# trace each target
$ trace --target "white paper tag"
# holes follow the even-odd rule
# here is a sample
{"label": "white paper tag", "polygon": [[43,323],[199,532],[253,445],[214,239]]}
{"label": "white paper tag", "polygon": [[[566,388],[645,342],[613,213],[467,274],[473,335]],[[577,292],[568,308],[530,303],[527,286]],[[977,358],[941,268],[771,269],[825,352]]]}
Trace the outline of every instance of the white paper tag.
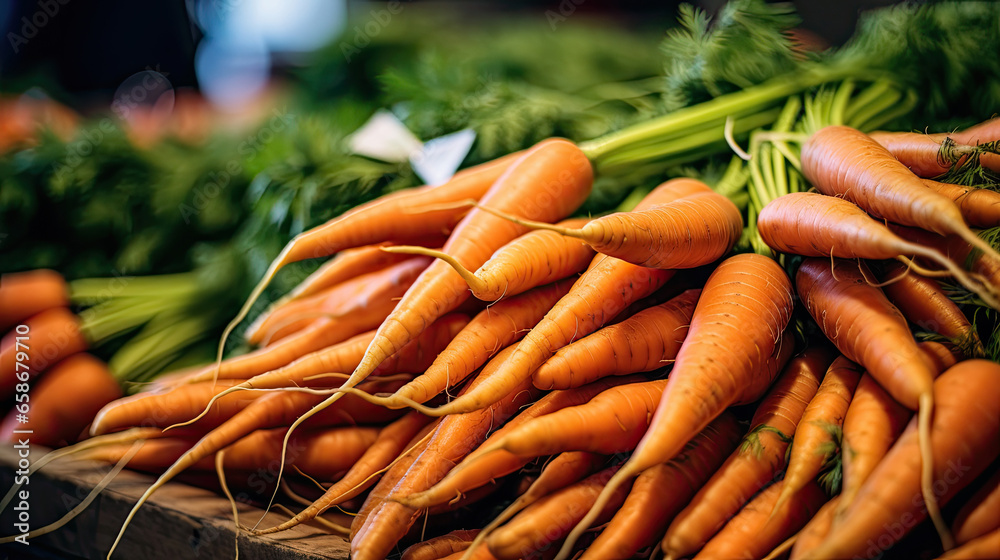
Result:
{"label": "white paper tag", "polygon": [[426,142],[421,151],[410,155],[409,161],[417,174],[429,185],[440,185],[451,179],[469,152],[477,135],[472,129],[464,129]]}
{"label": "white paper tag", "polygon": [[348,140],[351,151],[360,155],[389,162],[405,162],[413,153],[419,153],[424,146],[417,137],[413,135],[399,119],[389,111],[379,109],[366,123],[350,136]]}

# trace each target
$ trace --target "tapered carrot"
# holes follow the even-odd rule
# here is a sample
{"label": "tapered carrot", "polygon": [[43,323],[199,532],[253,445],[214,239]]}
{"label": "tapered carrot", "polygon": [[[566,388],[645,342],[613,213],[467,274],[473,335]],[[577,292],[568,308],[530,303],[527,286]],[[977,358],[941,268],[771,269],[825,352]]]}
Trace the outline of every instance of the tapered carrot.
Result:
{"label": "tapered carrot", "polygon": [[4,372],[0,379],[0,402],[12,401],[17,385],[27,383],[37,375],[66,357],[87,350],[88,343],[80,329],[80,319],[66,308],[58,307],[43,311],[26,319],[20,326],[9,332],[0,341],[0,371]]}
{"label": "tapered carrot", "polygon": [[966,222],[972,227],[989,228],[1000,226],[1000,193],[982,188],[959,186],[927,179],[922,182],[931,189],[948,198],[957,204]]}
{"label": "tapered carrot", "polygon": [[17,323],[46,310],[58,307],[67,307],[69,303],[68,285],[62,275],[52,270],[40,269],[25,272],[4,274],[0,278],[0,333],[4,333],[14,327]]}
{"label": "tapered carrot", "polygon": [[1000,554],[1000,529],[996,529],[988,534],[981,536],[966,543],[961,546],[951,550],[939,557],[939,560],[995,560]]}
{"label": "tapered carrot", "polygon": [[756,410],[749,431],[741,445],[711,477],[670,524],[660,546],[668,558],[680,558],[689,556],[698,550],[763,487],[771,482],[784,468],[787,461],[786,452],[806,407],[815,394],[821,379],[834,355],[826,346],[813,346],[791,361]]}
{"label": "tapered carrot", "polygon": [[[411,506],[421,508],[437,505],[456,498],[465,492],[516,471],[529,462],[534,456],[521,456],[496,448],[498,443],[512,433],[542,417],[583,405],[611,388],[643,380],[636,376],[603,380],[574,389],[550,392],[496,431],[479,447],[448,473],[446,477],[429,489],[400,498],[401,503]],[[490,455],[488,460],[479,461],[486,454]]]}
{"label": "tapered carrot", "polygon": [[458,530],[412,545],[404,551],[400,560],[438,560],[455,553],[466,550],[480,530],[474,529],[472,530]]}
{"label": "tapered carrot", "polygon": [[532,374],[534,384],[541,389],[561,389],[579,386],[608,375],[624,375],[655,370],[668,364],[676,355],[687,333],[688,327],[700,290],[688,290],[665,303],[645,309],[618,323],[607,326],[560,349]]}
{"label": "tapered carrot", "polygon": [[775,505],[776,511],[798,492],[830,466],[840,453],[842,428],[845,416],[863,372],[858,365],[841,356],[833,361],[815,395],[806,408],[793,438],[782,491]]}
{"label": "tapered carrot", "polygon": [[934,279],[907,272],[906,268],[898,263],[887,263],[885,271],[881,276],[884,291],[889,300],[899,309],[909,322],[927,331],[941,335],[957,346],[969,357],[981,357],[984,353],[983,346],[975,329],[958,306],[944,292]]}
{"label": "tapered carrot", "polygon": [[740,254],[727,259],[718,266],[707,281],[694,313],[688,335],[676,359],[664,392],[648,430],[625,465],[610,482],[590,512],[565,541],[558,558],[566,558],[579,536],[594,520],[608,498],[620,484],[656,464],[670,460],[680,452],[686,443],[730,405],[751,403],[763,395],[777,376],[780,367],[767,367],[777,353],[783,331],[790,319],[792,306],[791,283],[779,265],[769,258],[754,254]]}
{"label": "tapered carrot", "polygon": [[[534,557],[536,551],[543,551],[557,543],[573,528],[593,505],[597,497],[620,466],[613,466],[558,491],[527,507],[505,525],[497,529],[486,538],[486,544],[493,555],[502,560],[514,560]],[[628,492],[628,485],[617,488],[600,512],[600,518],[609,518],[624,501]]]}
{"label": "tapered carrot", "polygon": [[917,176],[926,178],[933,177],[946,173],[955,165],[963,162],[976,152],[976,147],[959,143],[947,136],[933,135],[914,132],[889,132],[877,131],[869,133],[870,137],[884,147],[888,152]]}
{"label": "tapered carrot", "polygon": [[108,403],[122,395],[122,389],[107,367],[105,363],[89,354],[81,353],[69,357],[56,364],[27,393],[30,414],[24,414],[28,420],[23,423],[18,417],[20,412],[16,405],[7,416],[0,427],[0,440],[9,441],[16,439],[15,430],[30,430],[32,443],[53,447],[74,443],[92,420],[95,413]]}
{"label": "tapered carrot", "polygon": [[652,544],[661,537],[669,522],[689,501],[736,447],[742,435],[742,429],[733,414],[723,413],[687,444],[683,452],[669,462],[658,464],[645,471],[637,477],[626,500],[607,526],[583,554],[582,559],[607,560],[631,558],[638,551]]}
{"label": "tapered carrot", "polygon": [[276,311],[257,320],[248,329],[244,337],[252,344],[270,343],[301,330],[321,317],[335,318],[342,322],[354,320],[359,313],[374,305],[385,311],[385,316],[391,310],[390,306],[380,304],[401,297],[431,261],[425,258],[411,258],[379,270],[362,274],[316,295],[293,302]]}
{"label": "tapered carrot", "polygon": [[[560,280],[584,270],[593,258],[593,249],[577,240],[567,238],[551,231],[531,231],[513,240],[499,249],[473,273],[450,255],[444,252],[415,247],[397,246],[383,248],[386,252],[425,255],[441,259],[454,268],[468,284],[474,296],[480,300],[493,301],[519,294],[536,287]],[[573,228],[584,226],[590,219],[571,219],[559,223],[558,227]]]}
{"label": "tapered carrot", "polygon": [[757,226],[762,238],[773,250],[810,257],[837,257],[853,259],[893,259],[908,255],[917,255],[928,259],[942,266],[967,288],[980,294],[991,305],[1000,308],[996,287],[987,285],[970,277],[962,268],[937,251],[921,245],[909,242],[895,235],[886,227],[873,219],[855,204],[841,198],[813,193],[800,192],[788,194],[775,199],[760,211]]}
{"label": "tapered carrot", "polygon": [[797,535],[790,554],[790,560],[797,560],[806,556],[825,539],[831,528],[840,503],[840,496],[835,496],[821,507],[814,517],[802,528]]}
{"label": "tapered carrot", "polygon": [[[779,511],[774,507],[784,486],[784,481],[779,481],[761,492],[718,532],[694,558],[700,560],[720,558],[733,559],[739,558],[752,559],[761,558],[805,525],[816,513],[829,498],[816,482],[812,481],[798,491],[795,501]],[[772,517],[772,511],[776,512]]]}
{"label": "tapered carrot", "polygon": [[827,259],[806,259],[800,267],[795,281],[803,303],[829,340],[849,359],[859,364],[898,401],[912,410],[918,410],[924,463],[922,467],[922,487],[931,517],[940,531],[943,525],[931,488],[934,465],[930,447],[930,423],[933,407],[933,371],[919,349],[902,315],[887,299],[880,289],[870,285],[867,280],[871,274],[862,263],[839,260],[831,264]]}
{"label": "tapered carrot", "polygon": [[[932,484],[937,501],[945,505],[960,490],[972,482],[1000,453],[995,443],[1000,437],[1000,409],[982,404],[1000,402],[1000,364],[983,360],[967,360],[954,366],[940,376],[933,384],[935,407],[930,439],[934,468]],[[925,463],[920,445],[918,420],[914,419],[862,487],[855,498],[835,523],[827,539],[815,549],[811,557],[871,557],[880,553],[928,516],[925,503],[922,499],[920,465]],[[945,550],[954,545],[946,539]]]}
{"label": "tapered carrot", "polygon": [[875,141],[860,131],[844,126],[829,126],[814,133],[802,148],[802,173],[820,192],[832,196],[842,196],[858,205],[877,218],[883,218],[895,223],[922,228],[942,235],[955,234],[987,254],[997,257],[997,252],[970,231],[954,202],[926,187],[921,180]]}
{"label": "tapered carrot", "polygon": [[516,216],[484,206],[488,210],[520,224],[557,233],[582,240],[599,252],[641,266],[676,269],[692,268],[713,262],[726,254],[740,237],[743,226],[742,218],[738,209],[727,197],[714,192],[692,194],[674,201],[643,210],[616,213],[591,220],[581,228],[576,229],[521,219]]}
{"label": "tapered carrot", "polygon": [[952,530],[956,543],[960,545],[1000,528],[1000,470],[997,470],[968,501],[957,514],[952,526]]}
{"label": "tapered carrot", "polygon": [[[452,467],[485,440],[491,428],[504,422],[524,404],[533,400],[538,395],[526,379],[516,390],[488,408],[445,418],[438,424],[425,450],[414,462],[400,481],[392,490],[389,496],[370,513],[351,545],[353,560],[376,559],[384,558],[414,523],[419,513],[418,509],[407,506],[393,499],[427,489],[443,478]],[[473,382],[469,389],[495,373],[488,365]],[[501,360],[512,349],[508,348],[499,354],[495,360]]]}

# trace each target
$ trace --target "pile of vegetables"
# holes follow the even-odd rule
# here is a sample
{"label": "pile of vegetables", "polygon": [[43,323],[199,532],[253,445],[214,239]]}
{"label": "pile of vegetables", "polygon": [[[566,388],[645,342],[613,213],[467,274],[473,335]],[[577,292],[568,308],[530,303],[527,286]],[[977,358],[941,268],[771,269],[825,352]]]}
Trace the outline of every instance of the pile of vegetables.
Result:
{"label": "pile of vegetables", "polygon": [[[1000,551],[1000,346],[999,157],[1000,121],[975,104],[961,131],[941,125],[954,82],[915,79],[916,57],[930,48],[918,41],[894,46],[885,29],[923,32],[964,21],[972,32],[950,30],[958,50],[996,43],[997,8],[979,4],[900,7],[871,16],[853,44],[832,54],[806,55],[787,42],[788,8],[747,1],[729,4],[713,27],[695,9],[682,10],[682,27],[667,36],[669,75],[660,104],[634,123],[585,142],[551,137],[461,171],[445,184],[395,190],[295,236],[275,258],[219,342],[216,361],[175,371],[89,415],[89,437],[33,463],[33,470],[64,456],[103,461],[159,474],[125,521],[110,557],[136,511],[160,486],[187,472],[216,472],[223,493],[238,476],[278,461],[278,482],[248,499],[271,505],[279,493],[306,506],[277,527],[248,526],[235,519],[242,532],[260,536],[312,521],[349,536],[354,559],[405,558],[630,558],[659,550],[667,558],[839,558],[942,553],[945,558],[988,558]],[[0,292],[12,304],[3,325],[36,320],[88,292],[86,282],[52,289],[52,300],[36,304],[9,291],[29,276],[8,276]],[[311,258],[327,260],[262,313],[257,301],[280,270]],[[987,77],[993,93],[1000,81],[996,57],[964,57],[946,66],[948,76]],[[226,355],[226,341],[235,333],[255,349]],[[80,353],[102,325],[82,322]],[[628,197],[607,195],[608,185],[636,187]],[[732,52],[744,52],[747,65],[723,65]],[[128,293],[122,306],[144,305],[140,293]],[[593,216],[594,204],[618,211]],[[986,91],[975,103],[997,103]]]}

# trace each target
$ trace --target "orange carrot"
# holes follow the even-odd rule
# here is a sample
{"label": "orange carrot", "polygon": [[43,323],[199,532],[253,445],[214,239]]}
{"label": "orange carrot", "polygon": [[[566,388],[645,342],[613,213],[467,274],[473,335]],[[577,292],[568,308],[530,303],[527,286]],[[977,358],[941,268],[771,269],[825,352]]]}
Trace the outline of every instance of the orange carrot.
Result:
{"label": "orange carrot", "polygon": [[29,406],[28,422],[20,422],[17,417],[21,412],[17,405],[7,416],[0,427],[0,440],[13,441],[16,437],[13,430],[30,430],[32,443],[53,447],[67,445],[75,442],[94,417],[95,413],[108,403],[122,396],[122,388],[103,362],[89,354],[81,353],[69,357],[54,365],[27,394],[23,403]]}
{"label": "orange carrot", "polygon": [[[935,406],[930,442],[934,460],[933,493],[938,502],[945,505],[960,490],[974,480],[996,457],[1000,451],[995,444],[1000,438],[1000,408],[976,404],[1000,402],[1000,364],[983,360],[968,360],[954,366],[940,376],[933,384]],[[855,498],[835,523],[828,537],[813,553],[813,557],[871,557],[879,554],[928,516],[922,492],[921,472],[917,465],[926,464],[919,441],[919,422],[914,418],[903,434],[865,482]],[[954,545],[946,539],[944,543],[945,550]]]}
{"label": "orange carrot", "polygon": [[328,488],[322,496],[291,519],[274,527],[254,531],[255,535],[269,534],[285,530],[314,518],[328,509],[360,494],[376,481],[374,474],[390,465],[392,461],[406,450],[406,446],[417,434],[421,430],[430,423],[431,419],[416,412],[411,412],[390,424],[380,431],[377,438],[358,460],[354,462],[343,478]]}
{"label": "orange carrot", "polygon": [[840,453],[841,442],[840,437],[845,416],[863,372],[858,365],[840,355],[829,367],[815,395],[806,408],[793,438],[782,491],[775,505],[776,511],[801,489],[814,479],[835,460]]}
{"label": "orange carrot", "polygon": [[[567,535],[593,505],[597,497],[619,467],[613,466],[556,492],[527,507],[505,525],[499,528],[486,538],[486,544],[493,555],[502,560],[514,560],[534,557],[537,551],[544,551]],[[628,485],[618,488],[602,508],[598,522],[611,516],[624,501],[628,492]]]}
{"label": "orange carrot", "polygon": [[610,560],[631,558],[638,551],[652,544],[662,536],[670,520],[682,509],[736,447],[742,435],[741,427],[733,414],[723,413],[685,446],[684,451],[669,462],[658,464],[645,471],[637,477],[625,502],[606,527],[584,553],[582,559]]}
{"label": "orange carrot", "polygon": [[[473,273],[450,255],[444,252],[412,247],[400,246],[383,248],[388,252],[425,255],[441,259],[454,268],[468,284],[475,298],[486,301],[495,301],[522,293],[535,287],[557,281],[582,271],[592,261],[594,252],[589,246],[574,239],[570,239],[550,231],[531,231],[511,241],[499,249]],[[586,224],[590,219],[571,219],[559,223],[558,227],[575,228]]]}
{"label": "orange carrot", "polygon": [[520,224],[557,233],[582,240],[599,252],[641,266],[676,269],[692,268],[714,262],[730,250],[742,233],[743,223],[739,210],[727,197],[714,192],[692,194],[671,202],[640,210],[616,213],[591,220],[581,228],[575,229],[524,219],[484,206],[483,208]]}
{"label": "orange carrot", "polygon": [[378,320],[384,319],[392,307],[384,303],[401,297],[431,261],[425,258],[412,258],[379,270],[366,273],[331,288],[314,296],[293,302],[254,322],[244,335],[250,344],[271,343],[301,330],[321,317],[330,317],[342,322],[355,320],[358,313],[372,307],[386,311]]}
{"label": "orange carrot", "polygon": [[992,305],[1000,307],[996,288],[973,279],[960,267],[937,251],[905,240],[895,235],[885,226],[874,220],[861,209],[847,200],[833,196],[802,192],[784,195],[774,200],[762,209],[758,217],[758,230],[764,240],[773,250],[810,257],[837,257],[853,259],[894,259],[906,255],[920,255],[942,266],[967,288],[980,294]]}
{"label": "orange carrot", "polygon": [[826,538],[832,526],[840,501],[840,496],[835,496],[820,508],[816,514],[802,529],[797,535],[790,556],[790,560],[797,560],[805,557]]}
{"label": "orange carrot", "polygon": [[950,551],[939,557],[939,560],[995,560],[1000,554],[1000,528],[996,530],[972,540]]}
{"label": "orange carrot", "polygon": [[898,235],[910,241],[928,246],[947,256],[951,260],[958,263],[965,263],[966,269],[982,278],[984,283],[993,287],[1000,286],[1000,258],[980,252],[963,239],[955,235],[942,236],[914,228],[909,228],[893,224],[889,224],[890,229]]}
{"label": "orange carrot", "polygon": [[968,501],[957,514],[952,526],[952,530],[956,543],[960,545],[1000,528],[1000,470],[997,470]]}
{"label": "orange carrot", "polygon": [[[712,538],[694,558],[700,560],[715,558],[744,558],[748,559],[761,558],[805,525],[829,498],[815,481],[811,481],[798,491],[795,501],[781,511],[775,508],[778,498],[784,487],[784,481],[779,481],[763,491],[752,500]],[[772,517],[772,511],[776,512]]]}
{"label": "orange carrot", "polygon": [[956,234],[974,246],[995,257],[996,252],[969,230],[954,202],[926,187],[922,181],[873,139],[858,130],[843,126],[829,126],[814,133],[801,149],[802,174],[821,192],[833,196],[842,196],[858,205],[877,218],[882,218],[898,224],[914,226],[941,234]]}
{"label": "orange carrot", "polygon": [[963,144],[976,145],[1000,140],[1000,118],[992,118],[960,131],[954,131],[947,133],[939,133],[931,136],[940,137],[948,136]]}
{"label": "orange carrot", "polygon": [[660,546],[668,558],[687,557],[698,550],[763,487],[771,482],[786,466],[786,452],[806,407],[815,394],[821,379],[834,355],[825,346],[813,346],[792,360],[758,407],[752,420],[750,429],[739,449],[730,456],[671,523]]}
{"label": "orange carrot", "polygon": [[709,277],[695,310],[687,338],[676,359],[664,392],[648,430],[627,462],[610,482],[590,512],[566,540],[558,558],[565,558],[581,534],[594,520],[617,487],[651,466],[670,460],[680,452],[686,443],[729,406],[754,402],[763,395],[777,376],[781,366],[767,366],[778,352],[782,332],[790,319],[792,306],[791,283],[781,267],[770,258],[755,254],[740,254],[724,260]]}
{"label": "orange carrot", "polygon": [[400,560],[438,560],[444,557],[467,549],[479,531],[477,528],[473,530],[458,530],[412,545],[404,551]]}
{"label": "orange carrot", "polygon": [[4,333],[22,321],[49,309],[69,306],[68,286],[61,274],[52,270],[40,269],[25,272],[0,275],[0,333]]}
{"label": "orange carrot", "polygon": [[533,384],[542,389],[561,389],[579,386],[607,375],[624,375],[655,370],[666,365],[676,356],[686,335],[691,316],[701,290],[688,290],[665,303],[645,309],[618,323],[607,326],[560,349],[533,373]]}
{"label": "orange carrot", "polygon": [[1000,226],[1000,193],[987,189],[954,185],[924,178],[923,183],[928,187],[956,203],[966,222],[973,227],[988,228]]}
{"label": "orange carrot", "polygon": [[87,350],[88,344],[80,328],[80,322],[78,317],[65,308],[58,307],[43,311],[30,317],[13,330],[7,333],[0,342],[0,372],[5,372],[0,378],[0,402],[8,402],[12,400],[15,392],[22,393],[26,392],[26,385],[35,376],[66,357]]}
{"label": "orange carrot", "polygon": [[[533,457],[516,455],[507,451],[496,449],[496,444],[504,439],[507,435],[533,423],[536,419],[583,405],[610,388],[642,380],[636,376],[600,381],[570,390],[554,391],[546,395],[494,432],[478,449],[471,453],[439,482],[429,489],[400,498],[401,502],[412,507],[423,508],[440,504],[460,496],[465,492],[520,469]],[[487,454],[491,455],[487,461],[478,460]]]}
{"label": "orange carrot", "polygon": [[890,132],[876,131],[869,134],[870,138],[876,141],[918,177],[935,177],[949,171],[954,165],[963,163],[967,157],[976,152],[975,147],[959,143],[947,136],[925,134],[914,132]]}

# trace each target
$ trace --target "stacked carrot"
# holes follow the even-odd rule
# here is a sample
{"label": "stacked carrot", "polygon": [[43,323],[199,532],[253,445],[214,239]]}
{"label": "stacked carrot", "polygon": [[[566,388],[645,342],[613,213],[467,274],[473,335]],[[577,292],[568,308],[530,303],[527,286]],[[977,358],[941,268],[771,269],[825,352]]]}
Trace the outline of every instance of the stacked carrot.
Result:
{"label": "stacked carrot", "polygon": [[[386,559],[407,546],[402,558],[570,558],[628,558],[656,546],[669,558],[762,558],[773,551],[797,558],[873,557],[930,518],[945,547],[992,550],[1000,530],[996,469],[1000,452],[1000,364],[978,358],[988,345],[934,278],[949,274],[987,304],[997,308],[996,251],[968,228],[995,224],[996,200],[976,208],[966,190],[961,207],[912,172],[873,137],[843,126],[819,129],[804,140],[800,161],[803,177],[823,194],[795,193],[775,198],[749,220],[773,251],[806,257],[791,274],[772,256],[732,252],[744,233],[744,218],[732,202],[697,180],[674,178],[650,192],[634,210],[588,219],[569,219],[590,192],[593,172],[585,154],[569,141],[549,139],[524,152],[459,173],[450,183],[389,195],[294,239],[268,274],[294,261],[340,253],[254,323],[247,336],[259,349],[161,379],[147,391],[109,403],[93,420],[90,439],[63,451],[161,474],[135,508],[164,483],[188,470],[248,471],[273,462],[283,477],[287,466],[330,483],[310,505],[278,527],[242,527],[259,536],[318,519],[333,507],[356,510],[349,532],[353,559]],[[935,162],[964,166],[992,136],[964,135],[950,160],[931,150]],[[468,512],[488,511],[492,494],[517,496],[494,520]],[[921,236],[949,236],[964,252],[941,252]],[[916,341],[909,325],[936,331],[945,343]],[[963,258],[970,253],[983,263],[968,271]],[[965,500],[960,513],[947,508],[956,495]],[[811,330],[822,334],[804,342],[793,333]],[[795,320],[796,301],[813,319]]]}

